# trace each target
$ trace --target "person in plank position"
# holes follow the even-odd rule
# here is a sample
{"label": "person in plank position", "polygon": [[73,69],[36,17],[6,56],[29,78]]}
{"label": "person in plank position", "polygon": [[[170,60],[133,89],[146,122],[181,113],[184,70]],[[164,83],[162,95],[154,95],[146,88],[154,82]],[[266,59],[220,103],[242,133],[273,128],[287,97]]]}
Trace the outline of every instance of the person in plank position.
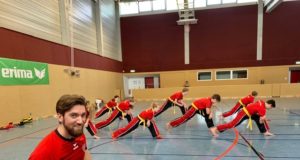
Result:
{"label": "person in plank position", "polygon": [[268,126],[263,122],[266,122],[266,109],[276,108],[275,107],[276,105],[274,100],[272,99],[269,100],[265,102],[262,100],[260,100],[254,103],[252,103],[248,105],[238,112],[237,116],[230,122],[226,123],[227,124],[222,124],[212,128],[212,132],[216,135],[220,132],[224,132],[226,130],[237,126],[243,122],[244,120],[249,119],[248,125],[252,128],[252,121],[253,119],[256,123],[261,133],[262,133],[266,136],[270,136],[274,134],[269,131],[268,130]]}
{"label": "person in plank position", "polygon": [[222,117],[220,118],[224,118],[230,116],[235,113],[239,111],[241,108],[245,107],[249,104],[254,102],[255,98],[258,94],[256,91],[252,91],[250,95],[247,96],[240,99],[232,109],[226,112],[221,115]]}
{"label": "person in plank position", "polygon": [[[155,115],[155,117],[159,116],[162,113],[168,109],[173,106],[178,106],[180,109],[183,115],[185,114],[186,110],[186,106],[183,100],[183,96],[187,95],[189,91],[189,89],[187,88],[183,88],[182,91],[178,92],[175,93],[171,95],[159,109]],[[174,115],[175,113],[175,107],[174,109]]]}
{"label": "person in plank position", "polygon": [[213,105],[221,101],[221,96],[218,94],[214,94],[210,97],[206,98],[201,98],[194,101],[189,108],[189,110],[182,116],[166,124],[167,129],[173,128],[178,126],[186,122],[196,115],[196,113],[202,115],[205,119],[207,127],[210,129],[213,136],[216,136],[212,130],[211,130],[213,126],[214,128],[213,118],[212,120],[213,114],[211,108]]}
{"label": "person in plank position", "polygon": [[162,138],[157,127],[153,118],[158,109],[158,108],[157,104],[153,103],[152,103],[150,108],[147,109],[143,111],[136,117],[126,126],[117,130],[112,133],[112,138],[115,139],[124,136],[129,133],[136,129],[139,125],[143,125],[144,128],[147,127],[151,133],[153,138],[160,139]]}
{"label": "person in plank position", "polygon": [[95,118],[98,118],[102,116],[106,113],[112,113],[112,112],[115,108],[116,107],[119,100],[119,96],[117,95],[107,103],[95,114]]}
{"label": "person in plank position", "polygon": [[102,121],[101,121],[96,124],[95,125],[97,129],[100,129],[107,126],[113,122],[115,120],[120,117],[122,119],[126,118],[129,124],[133,117],[132,116],[131,109],[133,109],[134,101],[134,99],[132,98],[128,98],[128,99],[121,102],[112,113],[106,120]]}

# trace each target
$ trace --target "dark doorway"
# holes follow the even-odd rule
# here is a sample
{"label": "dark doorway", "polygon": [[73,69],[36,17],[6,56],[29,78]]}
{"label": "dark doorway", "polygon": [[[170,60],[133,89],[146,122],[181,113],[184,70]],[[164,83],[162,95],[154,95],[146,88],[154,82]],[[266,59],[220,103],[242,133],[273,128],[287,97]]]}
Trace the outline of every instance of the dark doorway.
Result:
{"label": "dark doorway", "polygon": [[291,70],[291,76],[290,83],[300,83],[300,70]]}
{"label": "dark doorway", "polygon": [[154,88],[154,77],[145,77],[145,88]]}

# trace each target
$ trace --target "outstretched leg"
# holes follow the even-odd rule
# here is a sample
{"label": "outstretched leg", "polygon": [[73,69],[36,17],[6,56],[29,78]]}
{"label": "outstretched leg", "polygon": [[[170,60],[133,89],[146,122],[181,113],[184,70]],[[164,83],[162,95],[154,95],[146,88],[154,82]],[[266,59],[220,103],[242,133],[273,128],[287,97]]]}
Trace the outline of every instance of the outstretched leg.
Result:
{"label": "outstretched leg", "polygon": [[97,129],[101,129],[101,128],[105,127],[110,124],[118,117],[122,115],[122,113],[120,111],[116,110],[114,110],[112,114],[111,114],[109,118],[96,124],[95,125]]}
{"label": "outstretched leg", "polygon": [[99,118],[100,117],[109,111],[110,110],[106,107],[102,107],[95,115],[95,119]]}
{"label": "outstretched leg", "polygon": [[184,123],[189,120],[196,114],[197,110],[194,108],[190,108],[184,115],[174,120],[167,124],[168,125],[170,125],[172,127],[176,127]]}
{"label": "outstretched leg", "polygon": [[237,126],[245,120],[249,118],[248,117],[245,113],[246,112],[240,111],[242,112],[239,112],[237,116],[230,122],[225,124],[222,124],[217,126],[217,130],[220,132],[222,132],[226,130]]}
{"label": "outstretched leg", "polygon": [[115,139],[116,139],[125,135],[136,129],[139,125],[140,120],[136,117],[131,120],[133,121],[130,121],[128,125],[122,128],[117,129],[117,130],[112,133],[112,138]]}
{"label": "outstretched leg", "polygon": [[155,114],[155,117],[159,116],[159,115],[165,111],[173,105],[173,103],[169,100],[167,100],[159,109]]}

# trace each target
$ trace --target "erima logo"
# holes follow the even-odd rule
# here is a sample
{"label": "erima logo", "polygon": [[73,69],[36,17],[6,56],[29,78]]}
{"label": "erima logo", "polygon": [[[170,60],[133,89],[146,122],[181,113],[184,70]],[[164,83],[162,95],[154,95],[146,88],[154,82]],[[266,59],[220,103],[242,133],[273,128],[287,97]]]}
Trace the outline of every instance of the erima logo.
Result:
{"label": "erima logo", "polygon": [[73,150],[75,150],[79,147],[77,143],[74,143],[73,146]]}
{"label": "erima logo", "polygon": [[[2,77],[5,78],[23,78],[30,79],[34,78],[33,75],[32,71],[31,70],[19,69],[18,69],[15,67],[11,68],[3,68],[1,69]],[[39,78],[40,79],[44,78],[45,76],[45,69],[44,69],[40,71],[38,69],[34,68],[35,74],[35,76]]]}
{"label": "erima logo", "polygon": [[44,69],[40,71],[38,69],[34,68],[35,74],[39,79],[41,79],[45,77],[45,69]]}

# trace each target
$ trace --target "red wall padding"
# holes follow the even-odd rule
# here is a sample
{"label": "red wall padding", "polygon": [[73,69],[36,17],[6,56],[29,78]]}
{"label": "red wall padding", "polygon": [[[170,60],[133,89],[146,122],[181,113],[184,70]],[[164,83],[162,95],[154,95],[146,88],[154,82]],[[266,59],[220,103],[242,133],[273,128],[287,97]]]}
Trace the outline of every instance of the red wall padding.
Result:
{"label": "red wall padding", "polygon": [[198,20],[198,25],[192,25],[190,36],[190,53],[191,57],[190,60],[192,68],[210,68],[229,67],[246,66],[251,65],[251,63],[255,61],[256,57],[257,17],[257,5],[248,6],[231,8],[226,8],[210,10],[196,11],[196,17]]}
{"label": "red wall padding", "polygon": [[178,19],[178,13],[169,13],[167,14],[152,15],[131,17],[125,18],[121,18],[121,35],[122,43],[123,63],[125,71],[127,72],[131,69],[136,69],[137,72],[144,71],[148,71],[171,70],[176,69],[184,63],[184,55],[182,54],[184,49],[183,45],[184,41],[183,29],[182,26],[179,26],[175,23]]}
{"label": "red wall padding", "polygon": [[[273,12],[264,15],[263,42],[263,61],[256,61],[257,11],[257,5],[196,11],[196,16],[199,24],[191,25],[190,38],[190,65],[184,65],[184,28],[176,24],[178,17],[178,13],[172,13],[153,15],[129,17],[125,17],[121,18],[121,30],[123,59],[123,63],[118,61],[103,57],[80,50],[75,49],[75,66],[79,67],[111,71],[120,72],[124,69],[128,73],[130,69],[134,69],[138,72],[183,70],[188,69],[219,68],[236,67],[278,65],[289,65],[300,59],[300,21],[298,20],[300,15],[300,1],[294,1],[281,3]],[[61,65],[70,65],[70,48],[66,46],[47,41],[24,34],[6,29],[0,27],[0,57],[4,57],[42,62]]]}
{"label": "red wall padding", "polygon": [[290,2],[286,2],[282,3],[269,14],[264,14],[263,47],[263,54],[264,52],[263,58],[267,60],[271,64],[275,63],[276,64],[295,64],[295,62],[300,60],[300,1],[292,1]]}
{"label": "red wall padding", "polygon": [[196,11],[195,15],[198,20],[197,25],[191,25],[190,38],[190,65],[184,65],[184,31],[183,26],[179,26],[175,23],[178,19],[178,13],[174,13],[121,18],[122,47],[124,69],[127,73],[130,69],[134,69],[138,72],[149,71],[163,71],[193,69],[214,68],[239,67],[278,65],[285,65],[294,64],[297,59],[300,60],[300,21],[298,20],[300,15],[300,2],[284,2],[269,14],[265,14],[264,21],[263,36],[263,61],[256,61],[257,29],[257,5]]}
{"label": "red wall padding", "polygon": [[[58,44],[48,41],[33,37],[28,35],[2,28],[0,28],[0,45],[1,43],[0,52],[0,57],[10,58],[17,59],[35,61],[39,62],[43,62],[53,64],[71,66],[70,53],[70,47]],[[75,67],[79,67],[117,72],[122,72],[122,63],[118,61],[103,57],[87,52],[81,50],[75,49],[74,53],[75,61]]]}

